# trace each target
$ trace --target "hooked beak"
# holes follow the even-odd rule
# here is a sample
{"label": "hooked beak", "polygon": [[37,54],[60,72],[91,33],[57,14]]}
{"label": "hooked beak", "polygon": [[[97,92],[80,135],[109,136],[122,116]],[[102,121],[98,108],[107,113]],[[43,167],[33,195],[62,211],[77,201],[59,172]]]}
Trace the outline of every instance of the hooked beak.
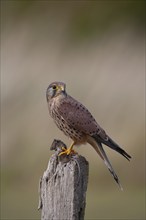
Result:
{"label": "hooked beak", "polygon": [[59,89],[63,92],[65,92],[65,89],[63,85],[59,85]]}

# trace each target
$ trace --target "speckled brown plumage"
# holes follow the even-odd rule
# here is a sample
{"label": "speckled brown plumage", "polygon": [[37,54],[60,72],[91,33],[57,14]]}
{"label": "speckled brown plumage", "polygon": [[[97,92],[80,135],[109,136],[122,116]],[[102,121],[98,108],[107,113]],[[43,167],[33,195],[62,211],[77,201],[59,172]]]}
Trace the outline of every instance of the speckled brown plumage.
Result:
{"label": "speckled brown plumage", "polygon": [[66,136],[70,137],[73,141],[70,147],[64,153],[70,154],[71,151],[74,145],[78,145],[82,144],[87,143],[91,144],[99,155],[104,161],[106,165],[112,174],[117,183],[120,185],[118,178],[113,169],[110,163],[102,146],[104,144],[123,155],[128,161],[131,157],[111,139],[96,121],[89,111],[88,111],[86,107],[66,93],[66,85],[61,82],[52,82],[47,89],[46,96],[47,99],[49,112],[55,123],[60,130],[63,131]]}

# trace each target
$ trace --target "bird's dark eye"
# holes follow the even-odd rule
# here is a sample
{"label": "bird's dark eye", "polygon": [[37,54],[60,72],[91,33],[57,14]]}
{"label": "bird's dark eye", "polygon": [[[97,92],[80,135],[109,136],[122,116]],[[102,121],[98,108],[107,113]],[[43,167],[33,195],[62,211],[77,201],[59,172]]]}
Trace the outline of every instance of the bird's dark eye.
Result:
{"label": "bird's dark eye", "polygon": [[53,85],[52,89],[53,87],[53,90],[56,90],[57,87],[55,86],[57,85]]}

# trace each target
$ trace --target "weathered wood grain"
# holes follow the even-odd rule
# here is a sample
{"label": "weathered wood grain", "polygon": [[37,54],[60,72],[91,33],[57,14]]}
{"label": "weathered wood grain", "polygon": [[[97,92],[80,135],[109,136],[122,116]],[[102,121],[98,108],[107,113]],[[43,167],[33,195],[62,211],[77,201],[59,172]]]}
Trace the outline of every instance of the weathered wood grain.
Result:
{"label": "weathered wood grain", "polygon": [[79,220],[84,219],[85,208],[86,202],[86,193],[88,181],[88,173],[89,167],[88,163],[85,158],[77,154],[73,154],[69,156],[63,155],[58,157],[58,151],[52,155],[49,161],[47,169],[44,173],[40,181],[40,198],[39,207],[37,207],[41,209],[41,220]]}

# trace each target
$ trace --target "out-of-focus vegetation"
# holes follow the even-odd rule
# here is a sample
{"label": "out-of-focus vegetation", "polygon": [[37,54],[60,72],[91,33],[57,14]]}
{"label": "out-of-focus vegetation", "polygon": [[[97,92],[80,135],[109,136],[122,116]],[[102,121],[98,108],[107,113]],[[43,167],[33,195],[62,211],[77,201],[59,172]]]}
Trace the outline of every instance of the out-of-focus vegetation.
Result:
{"label": "out-of-focus vegetation", "polygon": [[48,149],[54,138],[59,138],[69,145],[70,141],[58,130],[49,116],[45,96],[45,91],[49,83],[56,80],[67,82],[67,92],[82,102],[93,114],[99,123],[115,141],[119,143],[133,158],[130,163],[115,152],[105,148],[114,167],[121,180],[125,192],[120,191],[100,159],[90,145],[82,146],[76,150],[89,161],[90,169],[89,184],[87,194],[86,219],[145,219],[145,144],[144,140],[145,134],[144,127],[145,117],[144,113],[145,91],[145,1],[15,1],[1,0],[1,7],[1,219],[39,219],[41,214],[37,211],[38,195],[37,191],[39,179],[46,168],[51,153]]}

